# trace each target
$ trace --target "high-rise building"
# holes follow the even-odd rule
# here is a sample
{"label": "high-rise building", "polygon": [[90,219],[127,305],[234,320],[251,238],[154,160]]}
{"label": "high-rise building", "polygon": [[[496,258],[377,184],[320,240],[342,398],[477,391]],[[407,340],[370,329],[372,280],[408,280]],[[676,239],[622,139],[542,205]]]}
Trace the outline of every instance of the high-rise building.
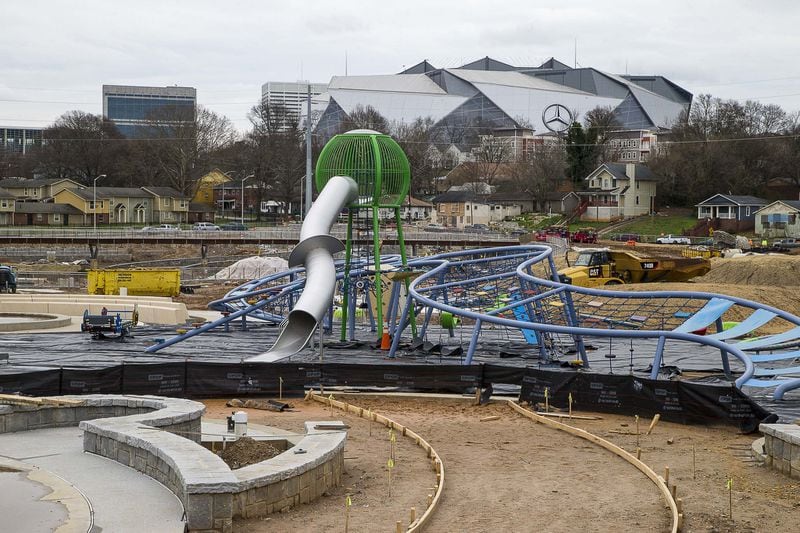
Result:
{"label": "high-rise building", "polygon": [[0,126],[0,151],[26,154],[33,145],[41,145],[43,130],[40,128],[32,128],[12,126]]}
{"label": "high-rise building", "polygon": [[196,89],[191,87],[180,87],[176,86],[160,87],[126,86],[118,85],[103,85],[103,116],[114,123],[122,134],[127,137],[137,137],[146,132],[146,128],[156,121],[178,122],[194,120],[196,104]]}
{"label": "high-rise building", "polygon": [[327,91],[329,85],[322,83],[312,83],[299,81],[297,82],[268,82],[262,85],[262,102],[272,105],[278,105],[282,106],[287,110],[288,114],[300,120],[305,115],[308,96],[308,89],[310,85],[312,99]]}

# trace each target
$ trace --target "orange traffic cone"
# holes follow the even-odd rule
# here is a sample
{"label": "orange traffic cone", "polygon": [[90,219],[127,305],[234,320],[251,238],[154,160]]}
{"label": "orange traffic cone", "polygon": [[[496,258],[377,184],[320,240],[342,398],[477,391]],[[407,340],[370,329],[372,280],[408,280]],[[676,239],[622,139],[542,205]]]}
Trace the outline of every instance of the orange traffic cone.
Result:
{"label": "orange traffic cone", "polygon": [[386,351],[390,350],[391,344],[391,339],[388,332],[388,328],[385,324],[383,328],[383,333],[381,338],[380,349]]}

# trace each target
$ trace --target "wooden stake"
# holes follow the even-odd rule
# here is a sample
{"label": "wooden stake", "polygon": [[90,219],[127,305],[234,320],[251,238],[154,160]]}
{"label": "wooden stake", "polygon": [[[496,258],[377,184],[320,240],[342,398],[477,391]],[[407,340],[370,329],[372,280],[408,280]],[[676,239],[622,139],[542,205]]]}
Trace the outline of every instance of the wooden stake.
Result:
{"label": "wooden stake", "polygon": [[349,529],[349,524],[350,508],[352,504],[351,498],[349,494],[347,494],[345,504],[346,508],[345,525],[345,533],[348,533]]}
{"label": "wooden stake", "polygon": [[639,423],[640,419],[639,415],[635,415],[636,435],[636,445],[638,449],[640,445],[640,430]]}
{"label": "wooden stake", "polygon": [[569,410],[569,419],[572,419],[572,411],[573,399],[571,391],[568,396]]}
{"label": "wooden stake", "polygon": [[282,394],[283,378],[281,377],[279,377],[279,400],[282,400]]}
{"label": "wooden stake", "polygon": [[394,466],[394,462],[391,458],[387,461],[388,483],[388,494],[389,498],[391,498],[391,494],[392,474],[392,470]]}
{"label": "wooden stake", "polygon": [[500,419],[500,416],[495,416],[497,415],[493,416],[488,416],[480,419],[479,421],[481,422],[492,421]]}
{"label": "wooden stake", "polygon": [[481,390],[480,387],[478,387],[476,388],[475,399],[475,405],[480,405],[481,394]]}
{"label": "wooden stake", "polygon": [[639,460],[641,460],[641,448],[638,448],[637,446],[636,454],[636,458]]}
{"label": "wooden stake", "polygon": [[545,387],[544,391],[545,405],[545,412],[549,412],[549,388]]}
{"label": "wooden stake", "polygon": [[396,524],[396,533],[402,533],[403,529],[402,525],[402,521],[397,521]]}
{"label": "wooden stake", "polygon": [[669,482],[670,470],[669,466],[665,466],[665,470],[664,481],[667,486],[669,486]]}
{"label": "wooden stake", "polygon": [[369,424],[369,436],[372,436],[372,429],[374,417],[372,415],[371,410],[368,410]]}
{"label": "wooden stake", "polygon": [[677,510],[679,514],[682,514],[682,500],[681,498],[677,498],[676,500],[676,504]]}
{"label": "wooden stake", "polygon": [[677,491],[677,487],[674,483],[671,487],[671,493],[674,500],[676,497]]}
{"label": "wooden stake", "polygon": [[692,464],[693,480],[697,479],[696,478],[696,453],[695,444],[692,444]]}
{"label": "wooden stake", "polygon": [[660,419],[660,414],[656,414],[651,422],[647,432],[645,434],[649,436]]}
{"label": "wooden stake", "polygon": [[427,503],[427,507],[430,508],[433,502],[433,494],[428,494]]}
{"label": "wooden stake", "polygon": [[727,486],[729,493],[729,517],[731,521],[733,521],[732,510],[732,491],[733,481],[731,477],[729,477],[727,481]]}
{"label": "wooden stake", "polygon": [[416,519],[416,509],[415,507],[411,507],[410,510],[410,524],[414,523]]}

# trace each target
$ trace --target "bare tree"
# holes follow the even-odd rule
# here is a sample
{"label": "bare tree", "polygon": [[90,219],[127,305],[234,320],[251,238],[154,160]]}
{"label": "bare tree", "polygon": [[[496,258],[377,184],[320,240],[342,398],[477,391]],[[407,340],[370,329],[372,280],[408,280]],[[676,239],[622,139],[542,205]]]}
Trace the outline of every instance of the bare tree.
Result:
{"label": "bare tree", "polygon": [[113,175],[119,159],[122,137],[111,123],[103,120],[101,116],[79,111],[69,111],[57,119],[53,125],[43,131],[43,145],[34,151],[39,173],[51,178],[70,178],[87,185],[97,176],[103,173]]}
{"label": "bare tree", "polygon": [[187,115],[187,110],[181,107],[171,106],[161,108],[148,117],[150,123],[147,129],[148,142],[153,143],[151,147],[151,155],[157,163],[167,185],[189,196],[194,194],[197,180],[212,168],[212,155],[235,141],[236,133],[230,121],[225,117],[203,107],[198,107],[192,120]]}

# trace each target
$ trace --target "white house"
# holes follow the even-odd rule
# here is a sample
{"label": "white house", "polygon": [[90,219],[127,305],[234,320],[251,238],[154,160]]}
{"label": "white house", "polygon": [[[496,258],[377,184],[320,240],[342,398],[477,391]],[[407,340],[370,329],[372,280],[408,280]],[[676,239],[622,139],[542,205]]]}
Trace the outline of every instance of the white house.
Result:
{"label": "white house", "polygon": [[796,238],[800,238],[800,201],[796,200],[779,200],[763,207],[755,212],[755,233],[766,238],[782,238],[787,237]]}
{"label": "white house", "polygon": [[634,217],[651,213],[655,209],[656,187],[658,178],[644,165],[630,163],[626,164],[604,163],[592,172],[585,179],[588,186],[588,191],[582,194],[588,203],[586,210],[581,216],[581,220],[588,221],[594,220],[605,221]]}

